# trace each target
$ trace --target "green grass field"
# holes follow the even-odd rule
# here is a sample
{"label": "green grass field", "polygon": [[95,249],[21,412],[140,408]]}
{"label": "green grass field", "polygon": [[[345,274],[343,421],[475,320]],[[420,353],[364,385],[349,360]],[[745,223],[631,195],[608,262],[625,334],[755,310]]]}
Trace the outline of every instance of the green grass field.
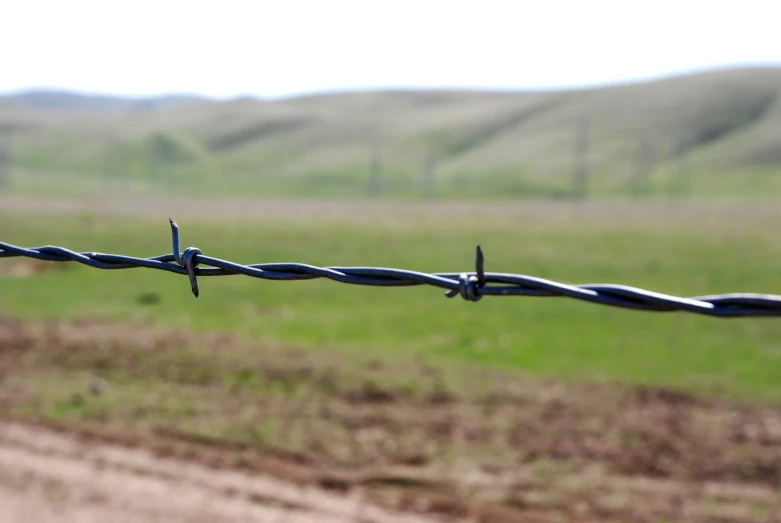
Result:
{"label": "green grass field", "polygon": [[[145,269],[102,271],[68,263],[28,278],[13,277],[11,267],[20,260],[0,259],[1,313],[26,318],[100,317],[115,320],[149,320],[159,325],[194,331],[221,331],[340,355],[369,354],[391,362],[399,355],[450,365],[498,367],[520,373],[582,381],[603,380],[656,384],[731,396],[771,400],[781,400],[781,324],[773,319],[714,319],[683,313],[650,313],[620,310],[560,298],[487,298],[476,304],[444,297],[442,291],[432,287],[386,288],[351,286],[325,280],[293,282],[262,281],[240,276],[201,279],[201,298],[192,297],[186,277]],[[432,213],[426,220],[388,211],[363,220],[359,216],[320,221],[314,214],[288,220],[181,219],[183,248],[196,244],[206,254],[245,263],[297,261],[322,266],[385,266],[432,272],[473,271],[474,246],[483,245],[489,271],[522,273],[573,283],[619,283],[682,296],[735,292],[778,293],[778,263],[781,240],[767,210],[748,206],[717,209],[677,207],[664,214],[644,212],[641,205],[629,219],[614,214],[596,203],[563,219],[554,208],[533,220],[506,217],[486,206],[481,214]],[[115,216],[3,215],[0,219],[3,241],[24,246],[55,244],[79,251],[100,251],[147,257],[171,252],[167,216],[128,219]],[[302,212],[291,207],[291,218]]]}

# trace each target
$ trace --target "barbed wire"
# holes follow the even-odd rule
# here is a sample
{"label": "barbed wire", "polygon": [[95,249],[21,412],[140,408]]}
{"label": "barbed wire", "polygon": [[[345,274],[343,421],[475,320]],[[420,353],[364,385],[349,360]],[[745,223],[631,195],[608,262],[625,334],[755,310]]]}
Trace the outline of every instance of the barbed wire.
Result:
{"label": "barbed wire", "polygon": [[32,248],[24,248],[0,241],[0,258],[25,257],[54,262],[74,261],[94,268],[107,270],[141,268],[156,269],[189,276],[192,294],[197,298],[200,293],[197,277],[235,275],[239,274],[261,279],[286,281],[325,278],[346,284],[390,287],[428,285],[445,289],[445,296],[451,298],[459,295],[466,300],[476,302],[487,296],[567,297],[592,303],[621,308],[657,312],[683,311],[715,317],[781,317],[781,295],[739,293],[683,298],[616,284],[588,284],[572,285],[525,275],[485,272],[482,248],[477,246],[474,272],[452,273],[429,273],[381,267],[318,267],[301,263],[268,263],[245,265],[204,255],[200,249],[191,246],[180,253],[179,228],[174,219],[169,219],[171,229],[173,253],[149,258],[91,252],[78,253],[65,248],[51,245]]}

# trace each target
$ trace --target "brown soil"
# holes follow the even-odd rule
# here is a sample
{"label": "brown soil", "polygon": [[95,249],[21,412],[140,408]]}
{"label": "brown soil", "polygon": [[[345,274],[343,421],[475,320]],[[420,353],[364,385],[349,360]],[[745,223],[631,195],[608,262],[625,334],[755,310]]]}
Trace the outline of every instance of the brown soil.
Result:
{"label": "brown soil", "polygon": [[[0,322],[0,406],[7,414],[0,436],[0,504],[25,521],[46,520],[47,513],[115,520],[115,510],[127,511],[127,521],[144,519],[229,521],[268,520],[275,511],[299,522],[314,514],[317,521],[362,521],[347,513],[361,504],[363,521],[415,521],[414,517],[489,522],[552,521],[781,521],[781,408],[697,397],[666,389],[612,385],[577,385],[518,378],[475,370],[460,378],[457,387],[448,386],[439,371],[421,365],[414,369],[376,361],[351,371],[342,361],[314,360],[291,348],[262,346],[224,336],[184,335],[145,327],[86,322],[34,325],[6,319]],[[125,378],[167,385],[166,394],[204,402],[197,415],[176,414],[154,419],[142,404],[130,409],[116,407],[54,416],[37,402],[44,388],[40,378],[69,380],[76,372],[103,373],[110,392],[120,371]],[[254,427],[269,419],[280,421],[279,435],[255,440],[231,436],[230,429]],[[295,493],[304,486],[315,501]],[[282,386],[290,388],[284,395],[270,393]],[[393,380],[402,372],[407,381]]]}
{"label": "brown soil", "polygon": [[197,462],[161,456],[148,450],[102,442],[39,426],[0,421],[0,522],[80,521],[164,522],[241,522],[258,521],[319,522],[370,521],[393,523],[424,523],[434,521],[422,516],[389,512],[356,496],[335,495],[319,489],[303,487],[262,474],[228,470],[217,470]]}
{"label": "brown soil", "polygon": [[13,278],[28,278],[40,274],[64,269],[64,265],[41,260],[26,258],[23,258],[0,265],[0,277]]}

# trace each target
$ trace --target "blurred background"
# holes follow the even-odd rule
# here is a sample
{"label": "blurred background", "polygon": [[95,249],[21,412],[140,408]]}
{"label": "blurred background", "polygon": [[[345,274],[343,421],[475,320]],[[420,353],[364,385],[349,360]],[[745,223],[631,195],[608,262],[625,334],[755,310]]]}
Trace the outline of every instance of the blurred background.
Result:
{"label": "blurred background", "polygon": [[[781,209],[781,58],[772,7],[765,3],[480,2],[349,1],[104,3],[14,2],[0,8],[0,241],[22,246],[57,245],[77,251],[151,257],[172,251],[167,218],[179,221],[183,244],[238,263],[297,262],[323,266],[380,266],[432,272],[474,271],[474,245],[483,245],[487,271],[525,274],[570,283],[619,283],[680,296],[778,292]],[[0,258],[0,506],[10,507],[7,521],[151,521],[589,521],[781,521],[781,323],[771,318],[713,319],[690,314],[628,311],[559,298],[487,298],[477,304],[445,299],[439,289],[360,287],[328,281],[274,282],[243,277],[201,278],[201,297],[193,298],[186,278],[153,270],[101,271],[76,264]]]}
{"label": "blurred background", "polygon": [[4,40],[2,147],[4,190],[22,194],[158,194],[275,197],[474,198],[531,199],[765,197],[778,190],[778,91],[781,80],[770,21],[762,19],[762,8],[750,9],[751,24],[737,23],[734,9],[721,8],[704,15],[698,2],[632,9],[610,1],[587,7],[568,2],[523,8],[501,3],[453,7],[434,1],[420,4],[296,3],[282,5],[232,3],[223,9],[140,3],[121,12],[98,2],[66,7],[43,3],[46,15],[37,17],[37,4],[10,8]]}

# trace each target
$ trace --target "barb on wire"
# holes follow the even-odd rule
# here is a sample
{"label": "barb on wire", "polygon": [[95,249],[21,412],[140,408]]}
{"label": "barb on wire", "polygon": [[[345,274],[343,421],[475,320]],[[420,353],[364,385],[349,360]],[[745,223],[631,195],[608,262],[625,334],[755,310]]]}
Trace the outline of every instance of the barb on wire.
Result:
{"label": "barb on wire", "polygon": [[0,258],[25,257],[54,262],[74,261],[94,268],[111,270],[116,269],[150,268],[188,276],[192,292],[196,298],[200,295],[198,277],[233,275],[239,274],[261,279],[286,281],[325,278],[346,284],[376,286],[405,286],[428,285],[444,289],[448,299],[459,295],[466,300],[476,302],[486,296],[566,297],[607,306],[654,312],[683,311],[715,317],[781,317],[781,295],[739,293],[683,298],[616,284],[589,284],[571,285],[526,275],[485,272],[483,250],[477,246],[474,272],[428,274],[414,271],[379,267],[318,267],[301,263],[268,263],[244,265],[204,255],[200,249],[191,246],[180,253],[179,228],[174,219],[169,219],[172,235],[173,253],[149,258],[91,252],[78,253],[59,246],[24,248],[0,241]]}

